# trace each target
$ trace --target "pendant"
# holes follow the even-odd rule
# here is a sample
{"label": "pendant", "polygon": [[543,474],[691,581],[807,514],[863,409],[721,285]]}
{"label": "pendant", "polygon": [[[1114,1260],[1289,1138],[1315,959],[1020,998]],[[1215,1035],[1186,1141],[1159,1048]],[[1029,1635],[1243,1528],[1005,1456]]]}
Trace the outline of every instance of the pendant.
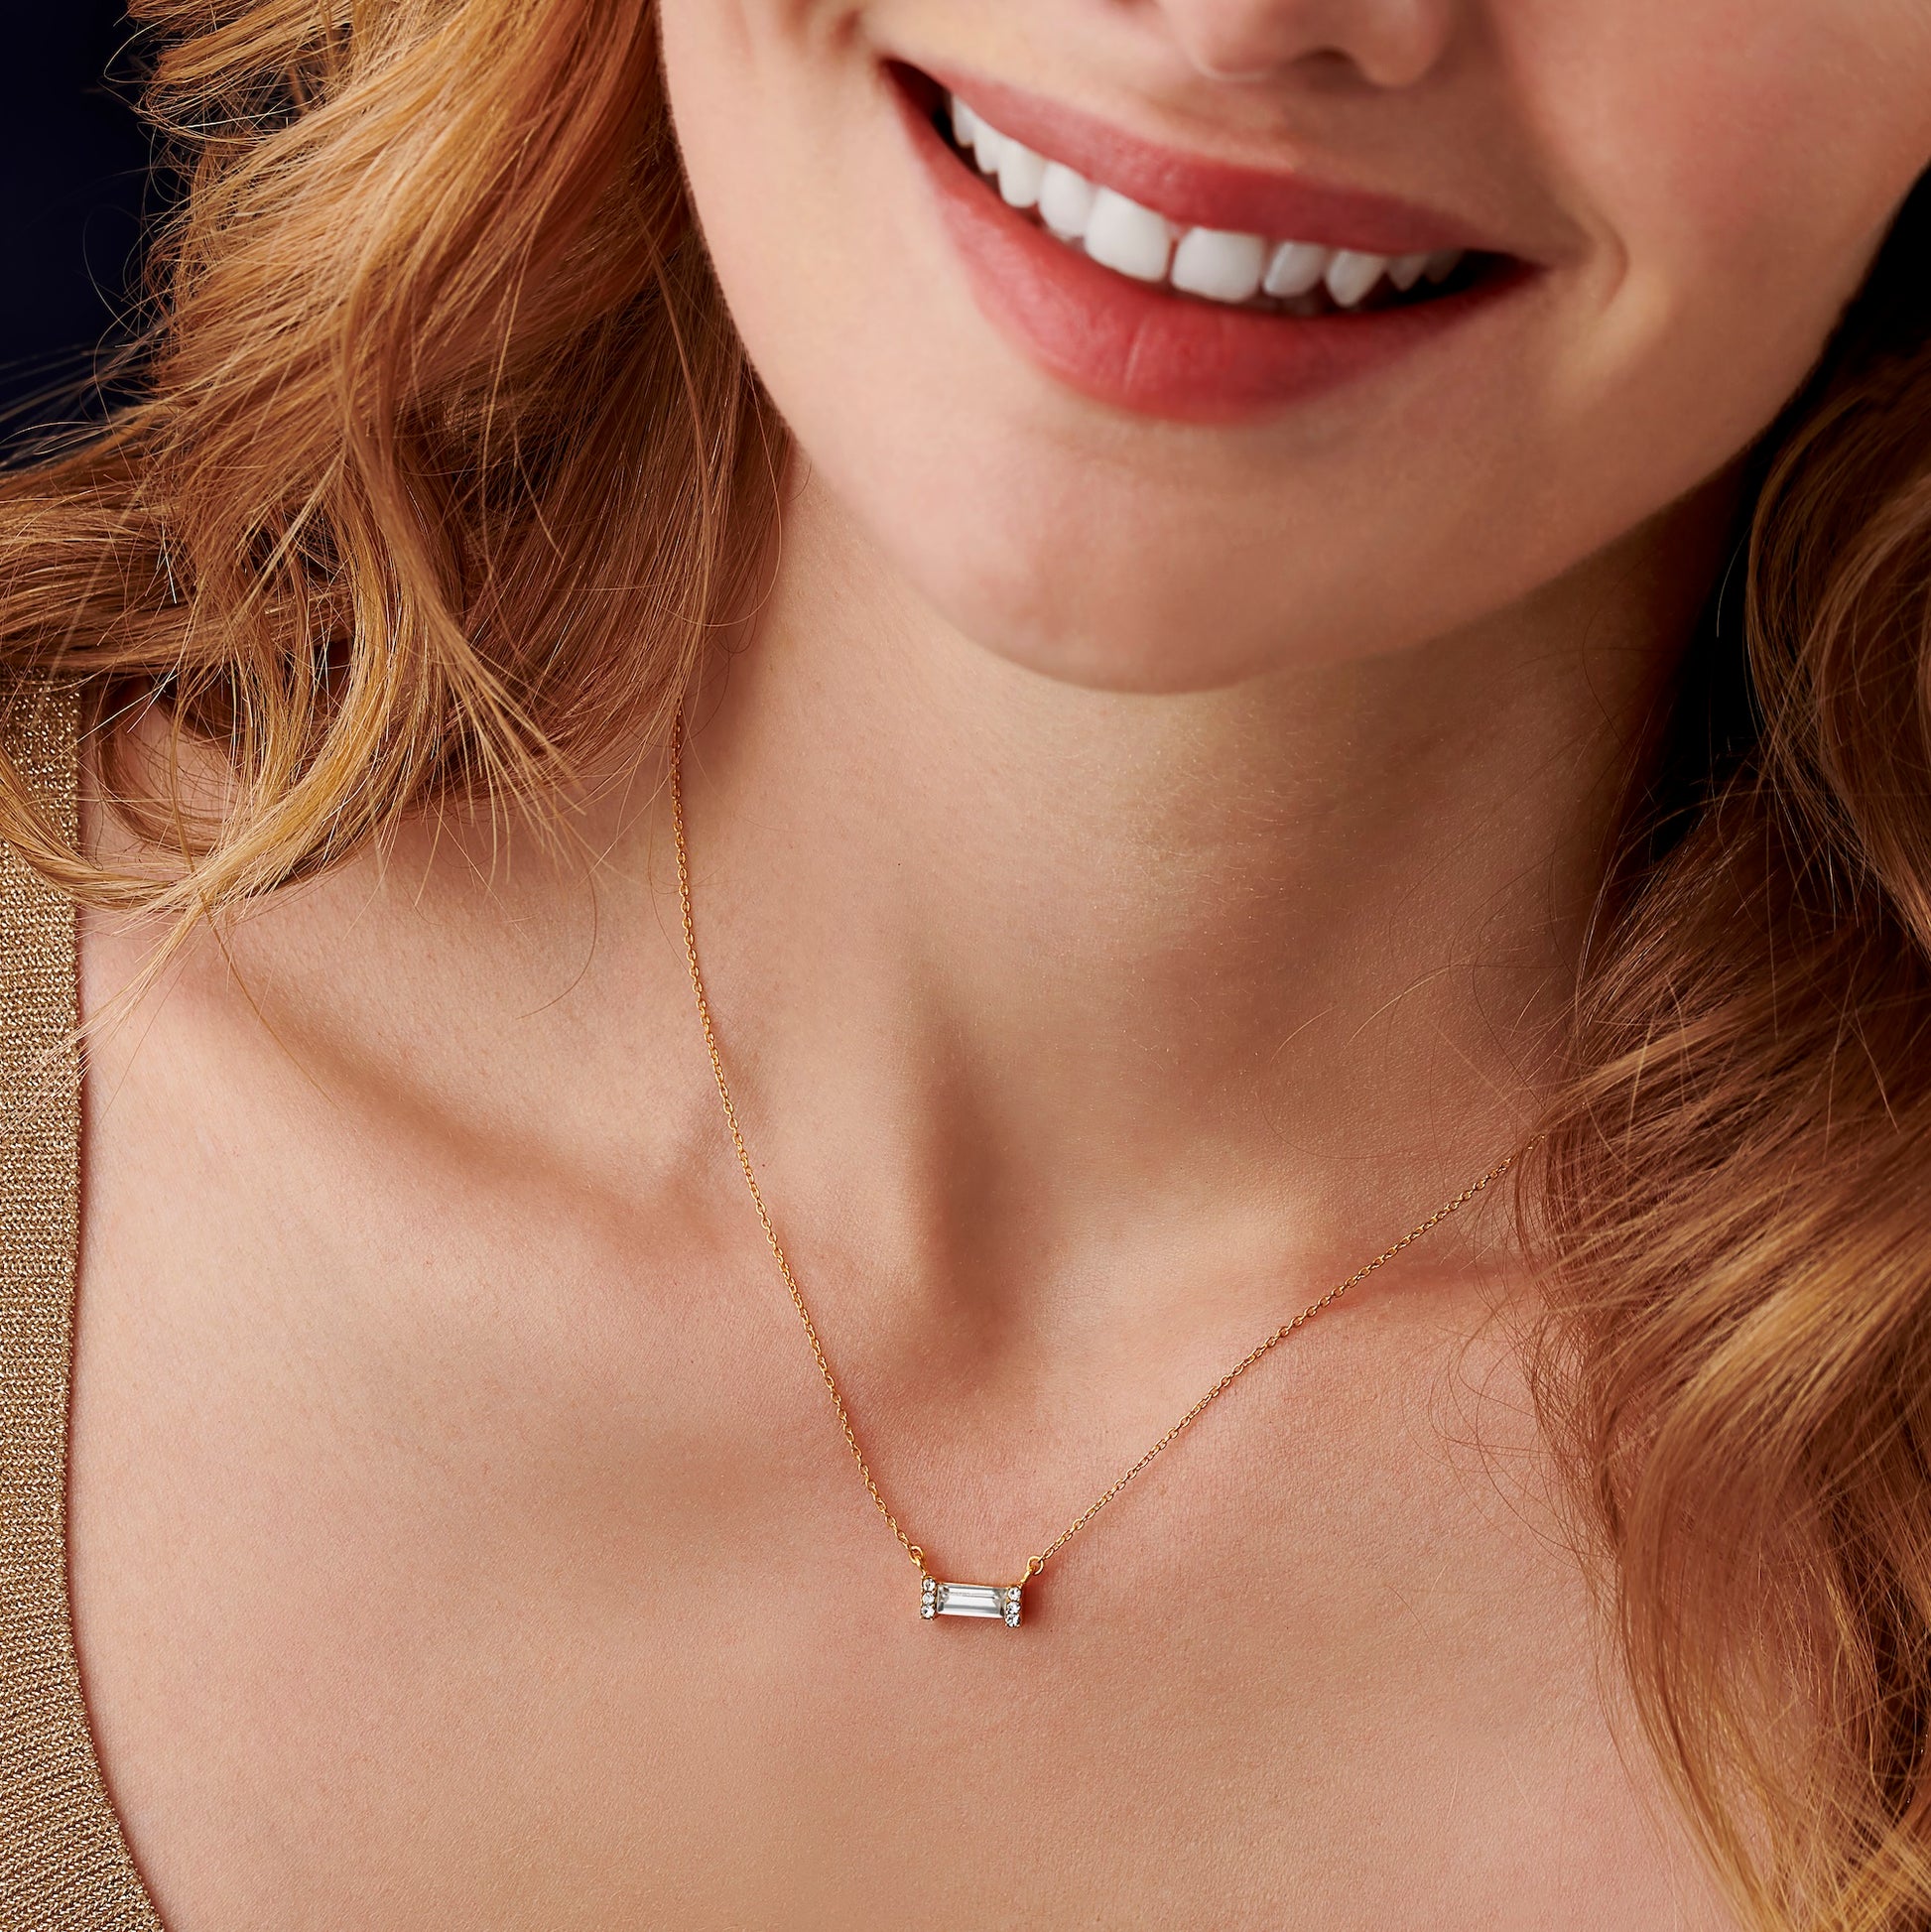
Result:
{"label": "pendant", "polygon": [[1021,1620],[1021,1587],[980,1585],[945,1582],[926,1576],[922,1585],[921,1616],[928,1618],[943,1614],[1004,1619],[1007,1628],[1016,1628]]}

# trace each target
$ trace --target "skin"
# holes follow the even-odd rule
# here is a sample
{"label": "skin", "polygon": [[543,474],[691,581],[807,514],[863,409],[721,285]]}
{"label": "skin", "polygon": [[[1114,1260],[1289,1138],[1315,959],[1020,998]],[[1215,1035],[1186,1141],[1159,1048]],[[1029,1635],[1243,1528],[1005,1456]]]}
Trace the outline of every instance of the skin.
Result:
{"label": "skin", "polygon": [[[1736,456],[1800,382],[1931,149],[1931,10],[1912,0],[665,0],[666,61],[701,218],[738,323],[802,446],[768,600],[696,705],[689,807],[707,969],[762,1178],[887,1491],[946,1576],[1008,1579],[1252,1342],[1486,1168],[1534,1111],[1630,753],[1721,558]],[[424,828],[191,952],[129,1008],[152,932],[90,920],[83,994],[104,1025],[89,1069],[70,1540],[77,1632],[101,1756],[128,1835],[173,1932],[251,1927],[904,1925],[1706,1927],[1725,1923],[1626,1718],[1527,1409],[1517,1348],[1537,1295],[1497,1214],[1470,1213],[1297,1337],[1053,1562],[1018,1634],[916,1618],[917,1579],[858,1487],[729,1155],[685,985],[657,766],[582,799],[583,857]],[[975,310],[881,93],[878,55],[976,67],[1190,151],[1297,168],[1461,213],[1545,266],[1524,296],[1412,361],[1262,420],[1192,430],[1111,413],[1045,377]]]}

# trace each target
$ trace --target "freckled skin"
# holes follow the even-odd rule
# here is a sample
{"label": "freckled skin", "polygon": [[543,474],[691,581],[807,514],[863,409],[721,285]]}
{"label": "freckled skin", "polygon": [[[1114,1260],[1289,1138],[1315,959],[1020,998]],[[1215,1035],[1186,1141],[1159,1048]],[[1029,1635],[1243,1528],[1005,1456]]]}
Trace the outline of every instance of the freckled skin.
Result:
{"label": "freckled skin", "polygon": [[[1895,0],[662,0],[669,80],[701,218],[750,352],[803,446],[770,598],[693,739],[694,859],[712,996],[766,1187],[884,1482],[949,1578],[1004,1582],[1255,1340],[1483,1168],[1510,1138],[1537,1015],[1560,1014],[1599,865],[1619,733],[1664,677],[1722,550],[1728,465],[1799,383],[1931,149],[1931,8]],[[982,1927],[1656,1932],[1727,1924],[1629,1724],[1529,1418],[1512,1317],[1534,1298],[1489,1224],[1457,1222],[1281,1350],[1029,1588],[1023,1626],[918,1616],[918,1580],[858,1487],[729,1155],[686,987],[657,768],[585,809],[586,868],[511,829],[419,829],[194,949],[97,1040],[88,1075],[70,1538],[76,1628],[102,1764],[170,1932]],[[1270,419],[1200,431],[1109,414],[1034,370],[973,307],[877,78],[879,55],[972,65],[1182,148],[1308,170],[1460,213],[1549,266],[1492,328]],[[157,935],[101,917],[84,926],[83,997],[106,1015]]]}

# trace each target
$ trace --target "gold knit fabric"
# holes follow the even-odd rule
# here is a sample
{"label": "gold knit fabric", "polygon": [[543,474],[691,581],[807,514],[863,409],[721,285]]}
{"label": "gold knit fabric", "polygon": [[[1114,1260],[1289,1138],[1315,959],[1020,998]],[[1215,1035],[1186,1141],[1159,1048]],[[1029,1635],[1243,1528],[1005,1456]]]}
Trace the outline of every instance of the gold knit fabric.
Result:
{"label": "gold knit fabric", "polygon": [[[160,1923],[132,1862],[94,1755],[73,1643],[65,1559],[67,1435],[78,1220],[79,1064],[76,1043],[76,945],[72,907],[0,846],[0,1932],[160,1932]],[[4,745],[58,823],[71,832],[76,812],[76,707],[70,690],[11,695]]]}

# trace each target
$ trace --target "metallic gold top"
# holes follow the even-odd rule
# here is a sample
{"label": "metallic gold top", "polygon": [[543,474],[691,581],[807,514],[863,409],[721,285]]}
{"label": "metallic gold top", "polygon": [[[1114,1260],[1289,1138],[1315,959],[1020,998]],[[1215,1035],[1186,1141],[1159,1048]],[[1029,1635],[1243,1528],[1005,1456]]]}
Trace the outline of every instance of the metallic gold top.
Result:
{"label": "metallic gold top", "polygon": [[[160,1932],[160,1922],[131,1858],[96,1761],[73,1644],[65,1560],[65,1481],[78,1199],[79,1071],[76,1044],[75,925],[71,905],[0,845],[0,1932]],[[40,689],[9,692],[0,742],[68,836],[75,822],[76,708],[71,691]]]}

